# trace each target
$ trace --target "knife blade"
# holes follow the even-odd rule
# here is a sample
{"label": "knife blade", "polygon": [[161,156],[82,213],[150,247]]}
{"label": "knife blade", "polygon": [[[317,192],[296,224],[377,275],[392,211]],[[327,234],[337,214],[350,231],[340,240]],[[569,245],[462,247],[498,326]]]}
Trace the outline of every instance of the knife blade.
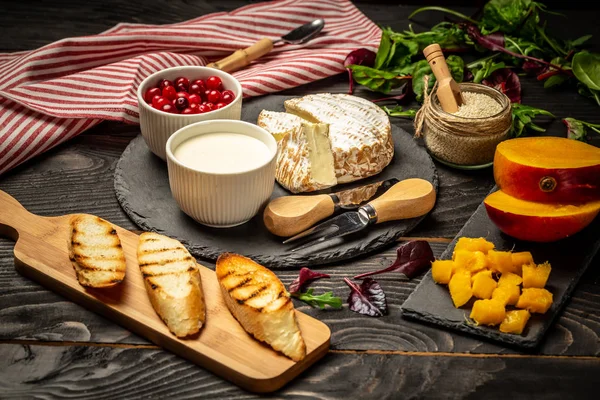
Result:
{"label": "knife blade", "polygon": [[387,180],[377,182],[329,194],[285,196],[275,199],[268,204],[263,214],[263,221],[268,230],[277,236],[286,237],[292,236],[305,230],[316,223],[342,210],[354,210],[371,200],[381,195],[399,181],[395,177]]}
{"label": "knife blade", "polygon": [[435,206],[436,192],[431,183],[418,177],[401,181],[395,184],[381,196],[361,206],[355,211],[349,211],[321,223],[284,241],[285,244],[310,236],[310,241],[291,250],[292,252],[299,251],[334,238],[346,236],[361,231],[372,225],[383,222],[418,217],[426,214]]}

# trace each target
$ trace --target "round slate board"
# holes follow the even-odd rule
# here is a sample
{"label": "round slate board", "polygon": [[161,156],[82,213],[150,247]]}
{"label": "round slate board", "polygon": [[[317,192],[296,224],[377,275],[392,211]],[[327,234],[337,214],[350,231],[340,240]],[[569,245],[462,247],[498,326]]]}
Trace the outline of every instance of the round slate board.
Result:
{"label": "round slate board", "polygon": [[[172,196],[170,190],[166,163],[150,152],[141,135],[132,140],[123,153],[116,167],[114,184],[117,198],[124,210],[132,220],[144,230],[157,232],[180,240],[194,256],[214,261],[222,252],[233,252],[247,256],[270,268],[295,268],[341,261],[382,249],[415,227],[424,217],[383,223],[353,235],[337,239],[297,252],[289,252],[297,243],[281,244],[283,239],[271,234],[263,225],[262,212],[245,224],[231,228],[210,228],[197,223],[181,211]],[[394,177],[400,180],[415,177],[431,181],[437,191],[437,174],[434,164],[424,148],[418,145],[411,135],[398,127],[392,126],[392,133],[395,146],[395,154],[391,163],[379,175],[356,182],[335,187],[318,193],[338,191]],[[283,102],[291,96],[272,95],[244,101],[242,120],[255,123],[261,110],[284,111]],[[276,183],[271,199],[291,194]]]}

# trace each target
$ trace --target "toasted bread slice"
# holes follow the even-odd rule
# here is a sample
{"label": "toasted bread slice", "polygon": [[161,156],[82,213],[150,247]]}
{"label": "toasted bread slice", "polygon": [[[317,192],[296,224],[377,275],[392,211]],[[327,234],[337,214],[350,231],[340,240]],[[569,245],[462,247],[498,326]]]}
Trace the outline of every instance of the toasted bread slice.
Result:
{"label": "toasted bread slice", "polygon": [[179,337],[184,337],[199,332],[205,321],[206,313],[200,273],[198,264],[185,247],[177,240],[153,232],[145,232],[140,235],[137,253],[138,262],[143,276],[148,294],[153,307],[172,333]]}
{"label": "toasted bread slice", "polygon": [[80,284],[87,287],[100,288],[113,286],[119,283],[125,278],[126,266],[125,256],[117,233],[110,223],[96,216],[84,214],[73,218],[71,222],[71,236],[69,244],[69,256],[76,273],[77,278]]}
{"label": "toasted bread slice", "polygon": [[296,316],[293,304],[284,286],[274,273],[268,269],[243,256],[229,253],[219,255],[216,265],[216,275],[221,287],[225,302],[230,311],[246,331],[259,340],[268,344],[274,349],[282,353],[295,361],[301,361],[306,355],[306,347],[297,323]]}

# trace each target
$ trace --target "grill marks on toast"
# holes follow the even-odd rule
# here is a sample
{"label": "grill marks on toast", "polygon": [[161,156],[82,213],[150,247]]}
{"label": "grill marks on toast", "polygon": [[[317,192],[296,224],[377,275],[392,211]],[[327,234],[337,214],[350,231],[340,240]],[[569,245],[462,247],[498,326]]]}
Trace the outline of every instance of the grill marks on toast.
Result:
{"label": "grill marks on toast", "polygon": [[120,282],[125,278],[126,266],[125,257],[118,234],[109,222],[93,215],[81,215],[71,219],[71,236],[69,244],[69,257],[76,273],[79,283],[84,286],[99,288],[112,286]]}
{"label": "grill marks on toast", "polygon": [[297,324],[295,311],[290,298],[284,286],[273,272],[249,259],[235,254],[225,253],[218,257],[216,265],[216,274],[227,306],[232,314],[244,329],[255,338],[268,344],[274,349],[281,352],[293,360],[298,361],[304,358],[306,354],[306,347]]}
{"label": "grill marks on toast", "polygon": [[183,337],[197,333],[204,323],[206,314],[199,267],[196,261],[182,244],[176,240],[156,233],[146,232],[141,235],[137,251],[138,262],[145,282],[147,291],[153,307],[172,333],[179,337]]}

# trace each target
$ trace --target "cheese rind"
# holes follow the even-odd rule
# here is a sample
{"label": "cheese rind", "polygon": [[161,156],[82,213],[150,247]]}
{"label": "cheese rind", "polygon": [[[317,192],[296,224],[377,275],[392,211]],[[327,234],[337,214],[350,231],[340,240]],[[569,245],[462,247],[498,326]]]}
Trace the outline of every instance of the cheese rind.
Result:
{"label": "cheese rind", "polygon": [[308,192],[327,188],[337,184],[333,157],[328,136],[328,124],[314,124],[304,121],[299,128],[290,131],[278,142],[278,154],[276,174],[276,180],[284,187],[293,193]]}
{"label": "cheese rind", "polygon": [[329,137],[333,153],[337,179],[338,183],[350,182],[368,177],[377,174],[391,162],[394,154],[394,147],[391,132],[391,126],[388,116],[381,108],[369,101],[352,95],[323,93],[305,96],[284,101],[286,111],[311,122],[329,124]]}
{"label": "cheese rind", "polygon": [[285,136],[291,132],[301,128],[302,119],[295,115],[287,113],[269,111],[267,110],[262,110],[258,117],[257,125],[265,129],[270,133],[271,133],[278,143]]}

